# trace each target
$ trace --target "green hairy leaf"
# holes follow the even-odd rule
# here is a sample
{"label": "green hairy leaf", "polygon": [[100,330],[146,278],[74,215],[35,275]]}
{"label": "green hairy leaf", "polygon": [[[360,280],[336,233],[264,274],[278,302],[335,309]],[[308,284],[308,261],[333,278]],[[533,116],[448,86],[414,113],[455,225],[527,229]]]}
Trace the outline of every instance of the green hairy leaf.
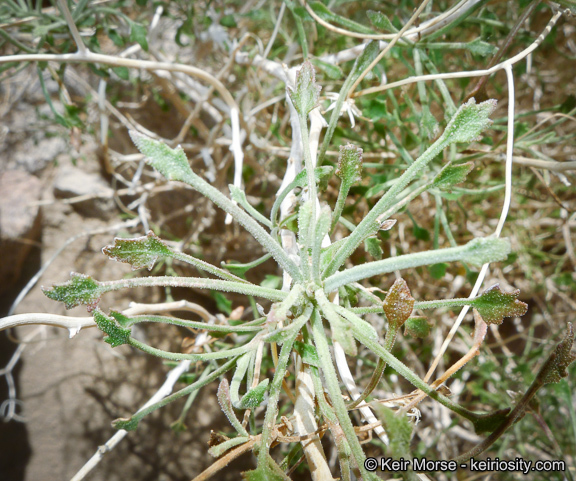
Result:
{"label": "green hairy leaf", "polygon": [[487,129],[492,123],[489,117],[494,111],[496,107],[497,101],[493,99],[477,104],[474,98],[472,98],[460,107],[456,112],[450,121],[441,137],[447,144],[462,143],[468,143],[477,139],[483,131]]}
{"label": "green hairy leaf", "polygon": [[419,316],[417,317],[412,317],[408,318],[404,324],[404,335],[409,336],[413,338],[418,338],[422,339],[428,336],[430,332],[430,325],[426,317]]}
{"label": "green hairy leaf", "polygon": [[311,217],[312,213],[312,200],[308,200],[302,205],[300,207],[298,215],[298,237],[300,243],[305,244],[309,232],[312,219]]}
{"label": "green hairy leaf", "polygon": [[126,329],[120,326],[114,317],[106,316],[98,307],[93,314],[94,319],[99,329],[108,336],[103,340],[113,347],[116,347],[124,344],[128,344],[131,332],[131,329]]}
{"label": "green hairy leaf", "polygon": [[102,249],[103,253],[113,260],[130,264],[134,270],[145,268],[151,270],[159,257],[172,257],[172,252],[168,246],[163,242],[150,230],[146,236],[130,239],[114,238],[114,245],[107,246]]}
{"label": "green hairy leaf", "polygon": [[351,20],[350,19],[336,14],[330,10],[323,4],[317,1],[309,4],[316,14],[324,20],[328,22],[333,22],[342,26],[360,33],[370,34],[374,33],[370,28],[358,23]]}
{"label": "green hairy leaf", "polygon": [[466,44],[466,47],[471,53],[483,56],[491,55],[497,52],[498,48],[494,46],[489,43],[482,41],[481,38],[476,38],[476,39]]}
{"label": "green hairy leaf", "polygon": [[476,267],[480,267],[487,262],[498,262],[506,259],[511,250],[510,241],[505,238],[488,237],[484,238],[478,238],[474,239],[467,244],[467,252],[464,261]]}
{"label": "green hairy leaf", "polygon": [[362,72],[368,68],[368,67],[376,57],[379,51],[379,41],[371,41],[367,43],[362,52],[355,62],[349,77],[348,77],[351,81],[350,87],[353,82],[355,82]]}
{"label": "green hairy leaf", "polygon": [[289,94],[296,110],[301,116],[305,116],[318,105],[319,95],[321,88],[322,87],[316,84],[314,68],[310,62],[306,61],[298,72],[296,79],[296,85],[295,89],[290,91]]}
{"label": "green hairy leaf", "polygon": [[130,131],[129,133],[132,140],[136,146],[147,158],[148,163],[162,174],[167,180],[182,181],[190,184],[190,178],[193,173],[189,165],[188,160],[182,148],[179,145],[175,150],[163,143],[144,136],[136,131]]}
{"label": "green hairy leaf", "polygon": [[433,115],[427,105],[422,107],[422,115],[420,121],[420,125],[422,130],[428,138],[428,139],[432,139],[438,135],[439,131],[439,123]]}
{"label": "green hairy leaf", "polygon": [[[242,473],[242,479],[245,481],[285,481],[291,479],[283,476],[279,473],[278,473],[269,466],[263,465],[259,463],[257,469],[248,471]],[[273,462],[272,460],[269,461]]]}
{"label": "green hairy leaf", "polygon": [[363,150],[357,146],[347,143],[349,144],[340,147],[338,162],[335,173],[342,181],[346,186],[350,186],[356,183],[361,182],[362,178],[362,156]]}
{"label": "green hairy leaf", "polygon": [[239,434],[243,436],[247,436],[248,434],[236,416],[233,409],[231,397],[229,383],[225,377],[221,382],[218,388],[217,397],[222,410],[228,419],[230,423],[236,430]]}
{"label": "green hairy leaf", "polygon": [[312,366],[317,367],[321,367],[320,360],[317,351],[314,346],[304,343],[300,341],[294,341],[294,349],[301,357],[303,362]]}
{"label": "green hairy leaf", "polygon": [[98,281],[94,280],[91,276],[72,272],[70,280],[54,286],[50,289],[42,287],[43,293],[50,299],[61,302],[65,304],[66,309],[70,309],[80,305],[86,305],[88,312],[92,312],[97,306],[105,290]]}
{"label": "green hairy leaf", "polygon": [[148,51],[147,30],[144,26],[138,23],[132,22],[130,24],[130,41],[136,42],[141,46],[144,51]]}
{"label": "green hairy leaf", "polygon": [[476,308],[484,321],[489,324],[501,324],[504,317],[514,317],[524,315],[527,311],[528,305],[518,300],[520,290],[515,290],[510,293],[502,292],[498,284],[496,284],[485,290],[483,294],[470,302],[470,305]]}
{"label": "green hairy leaf", "polygon": [[310,59],[312,64],[325,73],[327,77],[333,80],[337,80],[341,78],[344,74],[342,70],[339,66],[328,63],[321,60],[317,58]]}
{"label": "green hairy leaf", "polygon": [[405,280],[401,278],[396,280],[389,290],[384,301],[383,302],[382,307],[389,323],[399,329],[410,316],[413,310],[415,299],[413,298]]}
{"label": "green hairy leaf", "polygon": [[268,387],[269,381],[268,377],[261,382],[254,388],[249,390],[242,398],[240,402],[239,409],[252,409],[257,407],[263,402],[266,391]]}
{"label": "green hairy leaf", "polygon": [[386,15],[379,11],[368,10],[366,13],[372,25],[378,29],[385,32],[394,33],[398,31],[393,25],[389,18]]}
{"label": "green hairy leaf", "polygon": [[365,248],[368,253],[373,257],[378,260],[382,259],[383,249],[382,251],[381,242],[376,236],[372,236],[367,238],[364,242]]}
{"label": "green hairy leaf", "polygon": [[453,165],[449,164],[445,166],[435,178],[432,186],[445,190],[450,190],[454,185],[459,184],[465,181],[467,176],[472,170],[474,166],[472,161],[457,165]]}
{"label": "green hairy leaf", "polygon": [[355,357],[358,353],[357,350],[357,346],[355,341],[350,323],[339,316],[335,316],[329,319],[333,340],[337,341],[342,347],[345,353],[349,356]]}
{"label": "green hairy leaf", "polygon": [[234,438],[233,438],[223,442],[220,444],[211,447],[208,451],[209,454],[214,457],[217,458],[221,456],[228,451],[233,448],[250,440],[249,436],[239,436]]}

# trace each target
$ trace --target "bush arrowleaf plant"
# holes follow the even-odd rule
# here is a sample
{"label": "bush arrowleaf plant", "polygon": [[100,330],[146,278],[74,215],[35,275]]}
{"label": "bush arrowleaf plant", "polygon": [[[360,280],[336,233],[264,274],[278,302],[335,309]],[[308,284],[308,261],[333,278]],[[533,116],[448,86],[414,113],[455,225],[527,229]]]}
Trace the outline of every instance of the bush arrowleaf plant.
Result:
{"label": "bush arrowleaf plant", "polygon": [[[503,318],[524,315],[528,306],[518,300],[519,291],[503,292],[497,284],[473,299],[414,300],[405,279],[397,279],[382,301],[358,282],[408,268],[460,261],[474,267],[506,259],[511,249],[508,239],[495,237],[476,238],[463,245],[389,257],[348,267],[347,261],[360,246],[380,232],[394,227],[392,216],[403,206],[396,198],[411,182],[425,174],[428,164],[451,145],[469,143],[479,138],[492,122],[490,118],[497,102],[490,100],[477,104],[473,98],[457,109],[441,135],[397,178],[356,227],[341,217],[349,189],[362,180],[362,148],[349,144],[341,147],[335,175],[340,178],[340,189],[334,209],[320,200],[318,183],[334,169],[316,166],[310,152],[308,114],[318,106],[320,88],[311,63],[305,62],[298,72],[294,89],[288,92],[299,121],[305,163],[303,171],[280,193],[268,219],[249,206],[242,190],[230,185],[231,199],[193,172],[183,150],[131,131],[132,140],[150,164],[168,180],[183,182],[202,194],[241,224],[262,246],[289,277],[289,289],[282,290],[258,286],[227,270],[174,250],[152,232],[141,238],[119,239],[102,250],[110,259],[130,264],[135,269],[151,269],[159,258],[171,258],[191,265],[212,277],[145,277],[102,282],[82,274],[73,274],[69,281],[45,290],[47,297],[65,303],[67,308],[85,304],[111,347],[127,344],[155,356],[174,361],[222,362],[206,376],[129,418],[115,421],[116,428],[134,430],[145,415],[231,372],[231,382],[223,378],[218,391],[218,401],[238,436],[210,448],[213,455],[254,450],[258,459],[257,469],[244,474],[247,480],[288,479],[284,469],[271,457],[271,447],[281,441],[289,442],[290,417],[278,421],[282,392],[289,388],[285,380],[295,353],[312,377],[319,425],[327,424],[338,448],[342,479],[351,479],[351,470],[364,479],[376,478],[365,467],[365,455],[349,412],[369,398],[388,365],[417,389],[474,423],[479,432],[511,425],[509,411],[471,412],[440,392],[437,385],[429,385],[391,352],[402,325],[413,336],[426,336],[430,326],[424,317],[413,314],[415,310],[468,305],[475,309],[477,340],[475,355],[484,336],[486,323],[501,323]],[[148,286],[178,286],[237,293],[274,302],[266,314],[251,322],[234,325],[201,325],[204,330],[242,337],[243,342],[200,354],[162,351],[131,336],[131,326],[141,322],[162,322],[197,328],[201,323],[161,316],[126,316],[112,310],[108,315],[98,307],[101,297],[109,291]],[[376,355],[379,361],[363,394],[350,403],[343,397],[331,344],[339,344],[348,356],[356,356],[359,343]],[[297,187],[302,188],[297,216],[297,257],[289,256],[282,246],[280,235],[279,203]],[[378,414],[396,452],[407,457],[411,428],[392,414],[379,408]],[[448,189],[465,180],[472,164],[448,165],[424,186],[428,189]],[[258,373],[252,374],[256,352],[266,344],[274,353],[274,377],[260,381]],[[574,339],[571,329],[551,364],[560,367],[554,371],[549,367],[542,383],[556,380],[563,367],[574,360],[567,345]],[[237,417],[236,410],[252,411],[265,405],[264,418],[259,428],[254,420],[249,427]],[[373,312],[384,316],[389,324],[384,336],[361,316]],[[326,241],[341,221],[351,233],[333,244]],[[358,305],[359,299],[369,299],[370,306]],[[247,392],[239,394],[246,377]]]}
{"label": "bush arrowleaf plant", "polygon": [[[133,415],[113,421],[115,428],[133,431],[146,416],[176,400],[188,397],[181,417],[172,425],[175,431],[184,429],[184,418],[199,390],[218,380],[217,398],[234,434],[212,434],[208,453],[218,460],[195,479],[207,480],[237,457],[253,451],[257,468],[242,474],[246,480],[286,480],[305,458],[313,480],[378,479],[366,466],[366,435],[379,437],[382,455],[411,460],[420,404],[427,396],[461,418],[485,439],[455,459],[462,463],[484,452],[527,413],[534,411],[537,390],[567,376],[567,368],[574,360],[572,323],[512,407],[504,407],[482,387],[466,391],[482,398],[482,410],[471,410],[462,397],[452,396],[445,382],[475,358],[479,363],[479,378],[490,369],[483,354],[488,329],[526,313],[528,305],[519,300],[520,291],[494,284],[479,292],[488,264],[508,260],[515,240],[500,237],[510,204],[512,152],[543,159],[534,165],[561,166],[535,148],[562,140],[553,128],[576,114],[571,100],[562,104],[563,119],[515,133],[513,66],[540,45],[564,12],[554,3],[549,23],[529,48],[503,62],[503,56],[540,2],[530,2],[500,47],[483,42],[505,23],[496,20],[485,1],[457,2],[442,14],[412,25],[421,13],[432,14],[427,0],[423,1],[408,22],[382,12],[357,10],[356,20],[334,13],[325,3],[284,0],[269,45],[254,55],[244,44],[253,33],[222,47],[230,59],[217,77],[190,64],[160,61],[157,26],[163,14],[191,12],[178,29],[175,41],[182,47],[184,35],[194,44],[198,26],[214,26],[212,42],[229,38],[241,17],[264,15],[261,11],[244,14],[222,12],[210,2],[170,2],[158,6],[148,29],[126,10],[127,2],[56,1],[65,20],[30,2],[8,2],[0,8],[0,20],[17,24],[40,41],[30,49],[14,36],[0,29],[4,43],[21,54],[1,57],[6,66],[36,62],[41,87],[57,122],[69,129],[83,126],[79,116],[66,100],[64,116],[55,110],[42,75],[51,62],[62,62],[62,70],[51,75],[63,81],[65,64],[85,63],[103,79],[135,80],[135,72],[184,74],[210,85],[210,92],[188,99],[188,86],[169,102],[198,102],[175,139],[161,142],[137,123],[124,123],[143,159],[134,178],[156,172],[176,186],[194,190],[246,230],[266,253],[252,262],[214,265],[168,241],[162,226],[142,221],[144,236],[116,239],[102,250],[108,258],[153,273],[177,263],[198,270],[198,277],[138,274],[115,280],[98,280],[86,273],[72,273],[69,281],[44,289],[46,296],[71,308],[84,305],[93,318],[68,328],[72,336],[87,325],[98,326],[111,348],[127,345],[172,364],[185,387],[171,394],[174,382]],[[293,140],[284,180],[271,205],[254,207],[248,189],[242,188],[242,129],[249,125],[257,111],[285,100]],[[226,316],[207,316],[202,322],[163,315],[168,309],[136,313],[104,309],[100,300],[109,292],[146,287],[203,289],[210,291]],[[206,126],[195,118],[215,92],[222,104],[209,137],[230,121],[230,147],[236,171],[228,195],[202,177],[186,154],[194,128]],[[506,188],[501,218],[493,235],[452,236],[447,200],[459,205],[462,194],[482,195]],[[277,77],[287,89],[246,114],[224,85],[234,65],[252,65]],[[406,335],[426,353],[428,337],[441,333],[427,312],[439,308],[462,310],[425,378],[405,353]],[[440,281],[454,262],[469,281],[478,278],[470,298],[426,298],[403,270],[416,269]],[[143,341],[133,327],[140,323],[170,324],[195,331],[197,346],[172,353]],[[404,227],[398,215],[409,216],[416,240],[429,241],[433,238],[420,219],[414,201],[424,193],[435,202],[433,245],[430,250],[397,248],[383,242]],[[280,58],[276,34],[287,36],[280,25],[286,8],[304,56],[293,69],[271,59]],[[497,101],[487,99],[485,82],[497,70],[507,71],[509,96],[508,124],[492,119]],[[470,307],[475,321],[471,337],[460,328],[466,347],[433,382],[430,378]],[[503,156],[506,151],[506,183],[484,171],[479,190],[461,187],[484,155]],[[328,55],[319,41],[311,53],[306,25],[313,24],[321,34],[336,32],[338,48],[350,45],[345,36],[368,41]],[[492,57],[488,69],[472,71],[464,59],[456,59],[460,72],[445,73],[444,53],[462,49],[466,56]],[[87,33],[98,17],[96,32],[104,34],[118,47],[135,43],[126,53],[142,50],[146,61],[101,53],[97,35]],[[458,108],[444,80],[476,76],[481,79]],[[278,270],[259,285],[247,279],[246,273],[272,258]],[[254,320],[232,315],[230,292],[250,303]],[[320,440],[328,432],[341,469],[336,475]],[[450,32],[467,17],[480,28],[481,37]],[[412,76],[389,84],[386,74],[396,75],[384,55]],[[388,89],[415,82],[414,99],[407,89],[396,97]],[[378,158],[380,149],[396,158],[395,165],[365,160]],[[377,398],[385,385],[395,385],[393,402]],[[106,81],[99,81],[99,109],[106,97]],[[501,139],[488,129],[508,131],[506,150]],[[358,91],[361,81],[377,78],[380,83]],[[429,479],[410,470],[400,474],[406,479]],[[440,248],[441,226],[451,247]],[[350,129],[338,123],[342,113],[348,113]],[[323,77],[326,94],[316,80],[315,66]],[[361,372],[356,386],[349,365]],[[109,125],[102,120],[101,129],[106,137]],[[268,125],[277,136],[280,123]],[[197,373],[184,374],[193,362]],[[369,425],[357,426],[359,417]]]}

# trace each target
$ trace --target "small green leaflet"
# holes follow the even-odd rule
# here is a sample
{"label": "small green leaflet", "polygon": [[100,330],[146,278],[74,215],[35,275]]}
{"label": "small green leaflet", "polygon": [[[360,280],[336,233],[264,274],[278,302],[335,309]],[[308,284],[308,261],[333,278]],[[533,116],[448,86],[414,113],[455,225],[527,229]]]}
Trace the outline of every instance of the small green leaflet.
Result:
{"label": "small green leaflet", "polygon": [[451,191],[452,187],[465,181],[467,176],[472,170],[474,166],[472,161],[457,165],[447,164],[435,178],[432,186],[445,190]]}
{"label": "small green leaflet", "polygon": [[172,149],[163,143],[144,136],[138,132],[131,130],[129,133],[135,145],[147,158],[148,163],[162,174],[168,180],[182,181],[186,183],[191,183],[190,177],[194,175],[189,165],[188,160],[182,148],[179,145],[176,149]]}
{"label": "small green leaflet", "polygon": [[294,90],[289,89],[289,94],[296,110],[301,116],[305,116],[318,105],[319,95],[321,88],[322,87],[316,84],[314,68],[310,62],[306,61],[298,72],[296,79],[296,86]]}
{"label": "small green leaflet", "polygon": [[504,317],[514,317],[524,315],[527,311],[528,305],[518,300],[520,290],[515,290],[509,293],[503,292],[500,288],[498,283],[489,288],[480,296],[471,301],[470,305],[477,309],[478,312],[484,321],[489,324],[501,324]]}
{"label": "small green leaflet", "polygon": [[430,326],[426,317],[411,317],[404,323],[404,335],[409,336],[413,338],[424,338],[428,336],[430,332]]}
{"label": "small green leaflet", "polygon": [[130,264],[134,270],[144,268],[151,270],[159,257],[172,257],[172,252],[168,246],[164,243],[150,230],[145,236],[129,239],[114,238],[114,245],[107,246],[102,249],[103,253],[113,260]]}
{"label": "small green leaflet", "polygon": [[252,409],[257,407],[263,402],[266,391],[269,383],[268,377],[258,384],[255,388],[251,389],[244,395],[240,401],[239,409]]}
{"label": "small green leaflet", "polygon": [[456,112],[450,121],[441,137],[448,145],[456,143],[468,143],[477,139],[483,131],[487,129],[493,122],[489,117],[494,111],[496,107],[497,101],[493,99],[477,104],[474,98],[472,98],[460,107]]}
{"label": "small green leaflet", "polygon": [[476,238],[470,241],[466,246],[466,255],[464,261],[476,267],[482,267],[483,264],[489,262],[498,262],[506,259],[511,250],[510,241],[506,238],[487,237],[485,238]]}
{"label": "small green leaflet", "polygon": [[130,329],[126,329],[120,326],[113,317],[106,316],[98,307],[93,314],[94,319],[99,329],[108,336],[103,340],[113,347],[116,347],[128,343],[130,337],[131,331]]}
{"label": "small green leaflet", "polygon": [[91,276],[72,272],[70,280],[60,284],[55,285],[50,289],[42,287],[43,293],[50,299],[61,302],[65,304],[66,309],[70,309],[80,305],[86,305],[89,313],[97,307],[102,295],[106,290],[102,287],[98,281],[94,280]]}
{"label": "small green leaflet", "polygon": [[294,350],[302,357],[302,361],[306,364],[316,367],[321,368],[319,357],[315,347],[304,343],[300,341],[294,341]]}
{"label": "small green leaflet", "polygon": [[131,22],[130,25],[130,41],[136,42],[141,46],[144,51],[148,51],[147,31],[145,27],[139,23]]}
{"label": "small green leaflet", "polygon": [[386,15],[379,11],[368,10],[366,13],[371,23],[378,29],[385,32],[389,32],[394,33],[398,31],[393,25],[389,18]]}
{"label": "small green leaflet", "polygon": [[363,149],[349,143],[339,147],[339,155],[337,167],[335,174],[341,179],[343,184],[349,186],[362,181],[362,159]]}

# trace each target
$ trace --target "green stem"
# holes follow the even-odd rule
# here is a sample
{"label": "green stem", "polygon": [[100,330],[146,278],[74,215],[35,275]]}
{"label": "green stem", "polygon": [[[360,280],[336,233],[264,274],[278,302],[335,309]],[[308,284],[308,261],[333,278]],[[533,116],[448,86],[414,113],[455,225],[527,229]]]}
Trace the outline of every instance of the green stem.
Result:
{"label": "green stem", "polygon": [[143,322],[162,323],[170,324],[192,329],[198,329],[215,332],[232,333],[259,332],[263,330],[263,326],[255,325],[247,326],[243,325],[237,326],[230,326],[210,324],[205,322],[185,320],[181,319],[161,316],[142,315],[142,316],[129,317],[129,322],[123,325],[122,327],[129,327],[135,324]]}
{"label": "green stem", "polygon": [[332,432],[338,452],[342,481],[348,481],[351,479],[350,472],[350,461],[351,453],[349,444],[346,439],[342,434],[334,409],[330,406],[326,400],[323,385],[317,368],[310,365],[310,371],[313,382],[315,394],[321,413],[327,423],[329,428]]}
{"label": "green stem", "polygon": [[[292,261],[279,243],[254,219],[234,202],[217,189],[193,172],[187,164],[187,159],[181,149],[172,149],[161,143],[145,137],[135,132],[131,132],[132,139],[141,152],[151,158],[156,158],[156,162],[152,162],[152,165],[170,180],[176,180],[186,183],[234,218],[251,233],[254,238],[272,255],[280,266],[295,280],[302,280],[298,266]],[[161,162],[167,158],[172,162],[167,165]]]}
{"label": "green stem", "polygon": [[304,313],[297,319],[293,322],[294,329],[293,334],[287,339],[283,343],[275,371],[275,374],[269,389],[269,398],[264,422],[262,430],[261,445],[258,455],[258,463],[265,466],[270,447],[270,437],[276,423],[276,419],[278,412],[278,403],[280,395],[282,391],[282,385],[292,350],[295,339],[300,334],[300,330],[309,319],[312,312],[312,306],[309,306]]}
{"label": "green stem", "polygon": [[[386,362],[382,359],[378,357],[377,365],[368,384],[361,395],[358,398],[348,405],[348,409],[353,409],[365,400],[372,393],[379,383],[386,366]],[[390,324],[384,340],[384,348],[389,352],[391,352],[395,342],[398,331],[397,325]]]}
{"label": "green stem", "polygon": [[100,282],[99,285],[103,292],[119,290],[125,288],[162,286],[195,288],[202,289],[210,289],[227,292],[232,292],[264,298],[274,301],[280,301],[286,299],[287,293],[274,289],[231,281],[210,279],[162,276],[154,277],[128,279]]}
{"label": "green stem", "polygon": [[[299,187],[301,188],[307,185],[308,173],[306,169],[299,172],[291,183],[287,185],[277,197],[271,210],[270,218],[273,228],[278,226],[277,217],[278,211],[282,203],[288,194],[296,188]],[[329,166],[314,168],[314,175],[317,182],[319,182],[325,177],[330,176],[333,171],[333,168]]]}
{"label": "green stem", "polygon": [[311,251],[315,239],[317,212],[317,194],[316,181],[314,173],[314,165],[311,156],[307,123],[307,116],[300,114],[299,119],[305,163],[305,167],[307,172],[308,198],[311,203],[311,211],[310,215],[311,219],[309,223],[307,238],[305,240],[305,254],[303,262],[306,262],[308,255]]}
{"label": "green stem", "polygon": [[[337,418],[347,440],[349,444],[357,465],[365,479],[372,479],[371,473],[367,472],[364,466],[365,454],[358,440],[342,396],[337,375],[329,348],[321,317],[317,311],[314,311],[312,318],[312,331],[314,343],[317,349],[327,389]],[[330,303],[321,290],[317,290],[316,293],[318,301],[322,310],[330,309]]]}
{"label": "green stem", "polygon": [[207,361],[235,357],[242,355],[251,350],[256,349],[256,344],[253,345],[250,343],[244,346],[239,347],[226,350],[200,354],[191,354],[175,353],[155,348],[141,342],[131,337],[129,337],[127,344],[149,354],[166,359],[177,361],[186,360],[190,360],[194,362],[201,361]]}
{"label": "green stem", "polygon": [[332,234],[340,218],[345,205],[346,200],[352,183],[348,182],[342,181],[333,214],[332,221],[330,229],[330,234]]}
{"label": "green stem", "polygon": [[454,459],[459,463],[463,463],[480,454],[486,450],[491,446],[518,420],[523,416],[531,401],[541,387],[551,382],[558,382],[550,380],[551,372],[559,370],[558,363],[562,364],[562,360],[558,360],[558,346],[549,356],[538,372],[534,380],[527,391],[517,403],[514,408],[496,430],[493,432],[483,441],[470,450]]}
{"label": "green stem", "polygon": [[271,254],[268,253],[261,257],[249,263],[231,263],[225,264],[227,263],[222,262],[222,267],[228,270],[233,271],[233,270],[240,271],[244,274],[249,270],[258,266],[262,264],[266,261],[271,258]]}
{"label": "green stem", "polygon": [[[505,245],[500,246],[497,238],[478,238],[462,246],[448,248],[409,254],[366,263],[337,273],[325,279],[324,286],[326,292],[331,292],[341,286],[367,278],[404,269],[443,262],[462,261],[467,261],[476,265],[501,259],[506,251]],[[346,247],[344,244],[337,252],[335,257],[339,256]],[[358,227],[351,235],[351,238],[359,229]]]}
{"label": "green stem", "polygon": [[340,114],[344,102],[347,98],[351,88],[359,77],[370,64],[375,57],[378,51],[378,42],[371,42],[366,45],[361,53],[356,60],[351,70],[349,75],[344,82],[341,88],[332,113],[327,130],[324,136],[322,145],[318,154],[318,158],[317,165],[322,165],[325,155],[335,130]]}
{"label": "green stem", "polygon": [[250,282],[215,266],[211,264],[181,252],[176,251],[172,251],[172,256],[173,258],[192,265],[198,269],[212,274],[222,279],[236,282],[240,282],[246,284],[251,284]]}
{"label": "green stem", "polygon": [[[170,427],[181,426],[184,430],[184,421],[194,401],[197,396],[199,391],[195,390],[188,397],[182,410],[181,414],[177,420]],[[207,365],[199,378],[200,382],[208,377],[213,368],[211,365]]]}
{"label": "green stem", "polygon": [[121,429],[132,430],[136,428],[139,421],[152,412],[184,396],[186,396],[210,383],[232,368],[236,362],[236,358],[233,358],[205,377],[200,379],[192,384],[181,390],[168,396],[161,400],[139,411],[133,415],[127,420],[121,419],[113,422],[114,427]]}

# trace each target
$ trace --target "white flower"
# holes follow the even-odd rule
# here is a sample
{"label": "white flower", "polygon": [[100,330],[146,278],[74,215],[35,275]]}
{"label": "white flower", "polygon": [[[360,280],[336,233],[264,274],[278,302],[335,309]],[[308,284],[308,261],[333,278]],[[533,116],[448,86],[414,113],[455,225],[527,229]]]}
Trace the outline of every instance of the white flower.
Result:
{"label": "white flower", "polygon": [[[341,108],[340,115],[341,115],[347,112],[351,123],[351,127],[354,128],[355,126],[355,117],[361,117],[362,114],[360,110],[356,107],[354,99],[348,97],[344,102]],[[333,92],[325,94],[327,98],[333,101],[330,106],[326,109],[325,113],[335,108],[336,102],[339,98],[339,94]]]}

